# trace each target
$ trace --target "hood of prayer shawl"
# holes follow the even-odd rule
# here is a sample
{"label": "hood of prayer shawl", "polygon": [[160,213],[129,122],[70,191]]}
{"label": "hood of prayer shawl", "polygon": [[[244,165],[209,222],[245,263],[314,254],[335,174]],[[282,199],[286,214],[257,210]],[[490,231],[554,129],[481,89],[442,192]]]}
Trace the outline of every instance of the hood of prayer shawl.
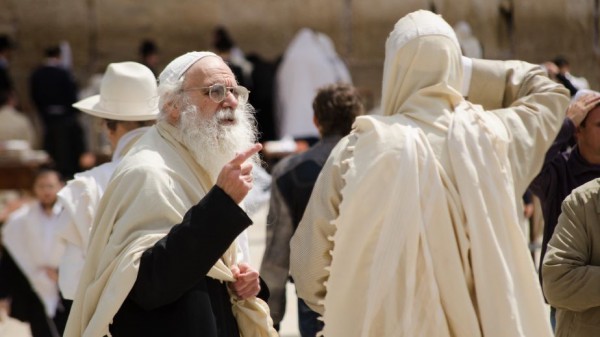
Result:
{"label": "hood of prayer shawl", "polygon": [[[384,115],[403,114],[410,114],[421,120],[429,111],[433,114],[438,114],[442,111],[450,110],[463,100],[460,90],[462,86],[463,71],[461,50],[453,29],[438,15],[425,11],[417,11],[406,16],[397,22],[386,42],[386,56],[384,64],[382,91],[382,107],[381,111]],[[439,116],[433,115],[429,117],[433,119]]]}

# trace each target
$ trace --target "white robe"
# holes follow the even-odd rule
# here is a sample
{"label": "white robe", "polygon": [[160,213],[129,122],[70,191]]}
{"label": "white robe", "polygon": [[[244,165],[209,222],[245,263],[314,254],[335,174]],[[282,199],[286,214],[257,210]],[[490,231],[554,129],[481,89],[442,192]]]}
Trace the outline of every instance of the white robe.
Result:
{"label": "white robe", "polygon": [[473,60],[470,99],[498,108],[498,101],[506,108],[488,110],[464,100],[461,94],[463,69],[459,44],[451,28],[438,16],[426,11],[418,11],[408,15],[397,23],[386,44],[382,104],[383,116],[358,116],[352,133],[341,140],[332,152],[317,181],[303,218],[291,242],[291,272],[299,296],[314,310],[324,315],[324,336],[440,336],[505,337],[552,336],[539,284],[517,216],[517,202],[541,167],[545,153],[559,130],[568,102],[568,94],[565,88],[549,80],[539,66],[516,61],[495,61]]}
{"label": "white robe", "polygon": [[2,243],[10,253],[17,265],[29,281],[34,291],[38,296],[43,304],[48,317],[54,317],[60,299],[57,283],[46,274],[45,268],[58,268],[59,262],[65,248],[63,243],[58,239],[58,229],[56,221],[63,206],[58,202],[53,206],[50,217],[44,212],[40,203],[36,201],[23,206],[11,214],[2,230]]}
{"label": "white robe", "polygon": [[296,35],[286,50],[276,75],[277,89],[276,105],[277,127],[278,137],[283,138],[287,136],[295,138],[312,137],[319,137],[319,133],[313,122],[313,115],[312,102],[319,88],[325,85],[341,82],[348,83],[352,82],[349,70],[337,54],[330,38],[325,35],[304,27]]}
{"label": "white robe", "polygon": [[65,244],[65,250],[59,266],[59,288],[64,298],[73,300],[85,260],[91,226],[99,202],[111,176],[122,158],[136,141],[147,131],[149,127],[142,127],[130,131],[123,135],[119,140],[110,161],[87,171],[76,174],[58,194],[59,199],[65,208],[58,220],[60,231],[59,235]]}

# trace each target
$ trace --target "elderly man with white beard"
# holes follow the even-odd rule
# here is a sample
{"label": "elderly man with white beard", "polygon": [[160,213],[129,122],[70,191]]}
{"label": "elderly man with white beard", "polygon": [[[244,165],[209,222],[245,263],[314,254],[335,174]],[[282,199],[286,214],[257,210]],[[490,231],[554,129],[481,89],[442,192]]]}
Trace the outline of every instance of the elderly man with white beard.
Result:
{"label": "elderly man with white beard", "polygon": [[160,113],[157,124],[148,131],[128,153],[115,172],[100,203],[90,240],[88,255],[64,336],[100,337],[105,336],[276,336],[265,300],[269,293],[255,270],[247,264],[239,262],[239,244],[237,238],[252,222],[239,205],[252,187],[252,168],[261,146],[255,143],[256,133],[252,107],[247,104],[248,90],[237,85],[234,75],[222,59],[211,52],[191,52],[174,59],[160,75],[158,88]]}

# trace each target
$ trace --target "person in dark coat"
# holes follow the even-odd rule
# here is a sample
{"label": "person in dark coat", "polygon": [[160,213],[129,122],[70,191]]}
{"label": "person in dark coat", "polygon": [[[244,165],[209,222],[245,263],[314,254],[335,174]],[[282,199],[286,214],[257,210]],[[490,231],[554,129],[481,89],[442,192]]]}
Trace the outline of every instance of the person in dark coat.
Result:
{"label": "person in dark coat", "polygon": [[46,59],[44,64],[33,71],[30,80],[30,90],[31,96],[44,128],[43,148],[51,157],[60,173],[66,178],[70,179],[73,175],[81,170],[79,163],[80,156],[85,152],[86,147],[83,130],[77,118],[79,112],[72,106],[77,100],[77,85],[71,73],[61,64],[61,50],[57,45],[46,49],[45,53]]}

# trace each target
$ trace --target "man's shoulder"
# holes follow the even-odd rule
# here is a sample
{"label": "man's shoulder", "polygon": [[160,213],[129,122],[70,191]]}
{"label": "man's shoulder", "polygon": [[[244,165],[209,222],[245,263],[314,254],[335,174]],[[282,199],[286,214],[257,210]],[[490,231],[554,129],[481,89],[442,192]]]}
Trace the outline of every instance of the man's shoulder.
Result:
{"label": "man's shoulder", "polygon": [[75,174],[74,178],[67,182],[67,185],[63,188],[59,194],[64,190],[78,188],[76,187],[81,187],[85,188],[86,186],[95,185],[99,186],[103,190],[106,186],[117,166],[117,163],[113,162],[107,162],[86,171]]}
{"label": "man's shoulder", "polygon": [[600,194],[600,178],[596,178],[574,189],[573,190],[570,195],[565,198],[564,203],[572,205],[585,204],[589,202],[596,201],[596,204],[600,202],[599,198]]}
{"label": "man's shoulder", "polygon": [[15,221],[19,221],[24,218],[28,217],[31,213],[35,211],[35,209],[38,205],[38,201],[31,201],[33,202],[28,202],[24,204],[18,208],[10,214],[7,220],[7,224],[9,222]]}
{"label": "man's shoulder", "polygon": [[317,164],[315,148],[313,147],[302,153],[294,154],[284,158],[273,167],[272,174],[273,179],[276,179],[293,171],[303,170],[307,167],[315,165],[318,166],[323,166]]}
{"label": "man's shoulder", "polygon": [[99,177],[107,175],[110,176],[114,171],[117,165],[117,163],[110,161],[97,166],[90,169],[86,171],[80,172],[75,175],[73,180],[84,179],[93,179],[97,180]]}

